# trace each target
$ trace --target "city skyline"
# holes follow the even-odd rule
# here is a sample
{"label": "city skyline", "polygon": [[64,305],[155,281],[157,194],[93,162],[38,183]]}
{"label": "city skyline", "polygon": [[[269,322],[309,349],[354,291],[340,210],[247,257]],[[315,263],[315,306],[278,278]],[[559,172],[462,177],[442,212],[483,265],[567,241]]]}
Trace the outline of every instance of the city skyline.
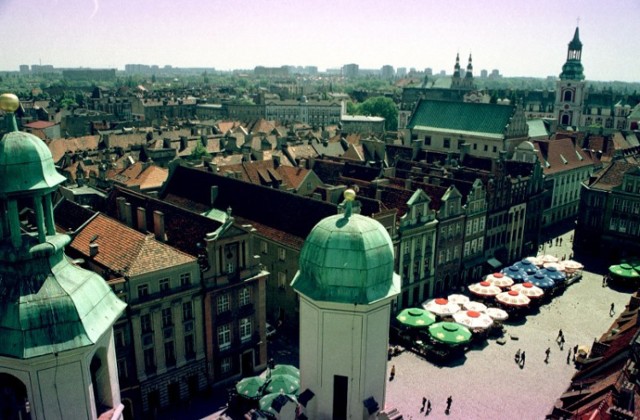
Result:
{"label": "city skyline", "polygon": [[478,2],[464,0],[454,3],[410,0],[399,3],[383,0],[371,1],[355,0],[350,2],[301,0],[296,2],[248,0],[241,3],[184,1],[179,3],[166,0],[128,2],[123,0],[45,0],[6,0],[0,3],[0,23],[6,43],[0,70],[17,71],[20,64],[50,64],[56,67],[124,68],[125,64],[171,65],[175,67],[212,67],[218,70],[251,69],[257,66],[317,66],[321,71],[355,62],[360,68],[375,69],[385,65],[451,73],[458,52],[462,68],[466,67],[469,54],[473,55],[474,76],[497,68],[505,77],[558,77],[566,57],[567,46],[578,24],[583,45],[582,61],[587,80],[636,82],[640,80],[634,70],[640,66],[640,58],[633,54],[634,25],[625,25],[622,19],[639,15],[640,3],[633,0],[622,0],[613,8],[603,8],[601,2],[571,0],[558,3],[546,0],[528,4],[497,0]]}

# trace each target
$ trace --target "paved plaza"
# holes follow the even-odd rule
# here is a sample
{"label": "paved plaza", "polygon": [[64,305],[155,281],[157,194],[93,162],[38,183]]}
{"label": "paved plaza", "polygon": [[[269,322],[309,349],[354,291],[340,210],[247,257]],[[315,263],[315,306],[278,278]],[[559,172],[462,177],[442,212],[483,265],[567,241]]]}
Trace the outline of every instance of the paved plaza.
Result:
{"label": "paved plaza", "polygon": [[[617,312],[622,312],[631,295],[602,286],[602,275],[584,271],[582,280],[569,286],[565,292],[540,308],[539,312],[526,316],[525,320],[512,325],[506,323],[506,344],[500,345],[493,339],[489,339],[485,348],[470,350],[458,364],[443,367],[435,365],[407,350],[390,360],[388,369],[395,365],[395,379],[387,383],[386,406],[399,408],[405,419],[425,417],[425,413],[420,411],[423,396],[431,401],[432,410],[428,417],[454,419],[543,419],[551,410],[554,403],[570,384],[570,379],[576,371],[573,364],[566,363],[568,349],[577,344],[589,346],[607,330],[614,319],[609,316],[610,305],[614,302]],[[526,365],[521,369],[514,361],[514,356],[518,348],[526,352]],[[563,331],[566,341],[563,352],[556,342],[559,329]],[[548,253],[562,256],[564,246],[547,249]],[[447,396],[453,396],[450,414],[445,414]],[[548,365],[544,361],[546,348],[551,348]],[[511,340],[510,335],[516,336],[519,340]]]}

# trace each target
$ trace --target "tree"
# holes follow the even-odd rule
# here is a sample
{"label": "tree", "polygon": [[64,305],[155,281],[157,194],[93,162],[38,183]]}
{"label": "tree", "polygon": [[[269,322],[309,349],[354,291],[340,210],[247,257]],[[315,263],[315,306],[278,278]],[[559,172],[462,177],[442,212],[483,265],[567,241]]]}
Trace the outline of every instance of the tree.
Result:
{"label": "tree", "polygon": [[385,118],[385,129],[388,130],[393,131],[397,130],[398,120],[397,121],[398,113],[398,108],[392,99],[382,96],[376,96],[368,99],[358,106],[361,114],[375,116],[379,116]]}
{"label": "tree", "polygon": [[206,148],[202,143],[198,143],[191,153],[191,158],[195,160],[199,160],[203,157],[209,157],[210,155]]}

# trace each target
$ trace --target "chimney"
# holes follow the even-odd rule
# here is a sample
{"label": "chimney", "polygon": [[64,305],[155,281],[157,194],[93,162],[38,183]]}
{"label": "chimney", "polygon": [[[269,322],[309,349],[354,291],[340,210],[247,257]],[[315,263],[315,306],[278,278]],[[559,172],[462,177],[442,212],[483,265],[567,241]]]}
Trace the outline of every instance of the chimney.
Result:
{"label": "chimney", "polygon": [[157,240],[164,242],[165,240],[165,233],[164,214],[156,209],[153,213],[154,229],[154,233]]}
{"label": "chimney", "polygon": [[121,222],[125,222],[126,218],[125,217],[125,207],[126,199],[123,197],[119,197],[116,199],[117,203],[117,210],[118,218]]}
{"label": "chimney", "polygon": [[206,147],[208,146],[208,139],[207,135],[202,134],[200,138],[203,146]]}
{"label": "chimney", "polygon": [[461,165],[463,163],[466,156],[469,152],[470,148],[470,145],[464,142],[460,145],[460,161]]}
{"label": "chimney", "polygon": [[146,210],[146,209],[142,207],[138,207],[137,210],[137,218],[138,230],[144,233],[145,232],[147,231]]}
{"label": "chimney", "polygon": [[210,205],[213,207],[217,198],[218,192],[218,186],[216,185],[212,185],[210,189]]}
{"label": "chimney", "polygon": [[96,256],[98,254],[99,250],[99,245],[96,243],[90,243],[89,246],[89,256],[92,258]]}
{"label": "chimney", "polygon": [[124,221],[127,226],[132,227],[133,227],[132,213],[131,204],[125,201],[124,206],[124,215],[125,219]]}
{"label": "chimney", "polygon": [[182,151],[186,149],[188,145],[188,140],[186,136],[180,136],[180,147],[179,151]]}
{"label": "chimney", "polygon": [[282,158],[278,155],[274,155],[272,156],[273,160],[274,168],[278,168],[280,166],[281,162],[280,159]]}
{"label": "chimney", "polygon": [[163,138],[163,148],[167,148],[168,149],[172,148],[171,141],[171,140],[172,139],[164,137],[166,138]]}

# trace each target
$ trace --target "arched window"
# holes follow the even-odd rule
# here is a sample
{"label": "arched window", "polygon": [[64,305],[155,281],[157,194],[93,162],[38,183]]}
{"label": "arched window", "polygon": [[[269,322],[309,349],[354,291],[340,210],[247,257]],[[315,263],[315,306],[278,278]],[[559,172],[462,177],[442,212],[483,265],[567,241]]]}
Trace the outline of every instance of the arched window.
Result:
{"label": "arched window", "polygon": [[563,96],[563,101],[566,102],[572,102],[573,100],[573,95],[572,91],[566,90],[568,91],[564,91]]}
{"label": "arched window", "polygon": [[561,124],[564,125],[569,125],[570,123],[570,116],[566,114],[563,114],[561,118]]}
{"label": "arched window", "polygon": [[28,402],[26,387],[20,380],[13,376],[5,373],[0,373],[0,418],[5,419],[30,419],[29,400]]}

